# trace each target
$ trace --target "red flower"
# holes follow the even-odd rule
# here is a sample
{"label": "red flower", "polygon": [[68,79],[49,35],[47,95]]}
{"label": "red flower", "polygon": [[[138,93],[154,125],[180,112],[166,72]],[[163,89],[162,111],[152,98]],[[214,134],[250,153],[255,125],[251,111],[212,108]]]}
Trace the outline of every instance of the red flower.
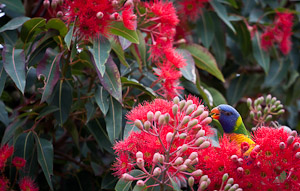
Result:
{"label": "red flower", "polygon": [[0,169],[2,169],[2,171],[5,166],[7,159],[12,155],[14,151],[14,147],[12,145],[11,147],[7,145],[5,145],[1,147],[0,152]]}
{"label": "red flower", "polygon": [[93,37],[99,34],[103,34],[104,36],[108,36],[108,28],[112,20],[109,18],[114,11],[111,1],[107,0],[66,0],[64,4],[65,10],[65,17],[68,22],[72,22],[76,20],[75,24],[79,29],[82,35],[86,38]]}
{"label": "red flower", "polygon": [[24,177],[19,183],[20,190],[23,191],[38,191],[39,189],[32,179],[29,177]]}
{"label": "red flower", "polygon": [[153,2],[146,4],[146,7],[149,8],[162,23],[167,24],[172,26],[176,26],[179,22],[179,20],[176,14],[176,10],[171,2],[157,1],[158,2]]}
{"label": "red flower", "polygon": [[136,20],[136,16],[133,12],[133,8],[129,6],[127,6],[122,13],[122,17],[124,25],[124,26],[130,30],[136,30],[137,24]]}
{"label": "red flower", "polygon": [[178,68],[182,68],[182,67],[186,66],[186,64],[185,60],[182,55],[177,52],[176,51],[174,48],[168,48],[164,49],[164,52],[167,59],[169,61],[176,67]]}
{"label": "red flower", "polygon": [[183,19],[187,19],[192,21],[196,21],[199,17],[199,14],[200,16],[202,12],[201,10],[204,6],[205,3],[209,2],[209,0],[184,0],[179,2],[179,13]]}
{"label": "red flower", "polygon": [[14,157],[12,161],[12,163],[18,170],[24,167],[26,163],[26,160],[20,157]]}
{"label": "red flower", "polygon": [[7,191],[9,188],[9,181],[6,177],[2,176],[0,178],[0,191]]}
{"label": "red flower", "polygon": [[275,40],[275,38],[273,30],[268,30],[264,32],[261,36],[261,45],[264,50],[268,50],[271,46],[272,47],[273,44]]}

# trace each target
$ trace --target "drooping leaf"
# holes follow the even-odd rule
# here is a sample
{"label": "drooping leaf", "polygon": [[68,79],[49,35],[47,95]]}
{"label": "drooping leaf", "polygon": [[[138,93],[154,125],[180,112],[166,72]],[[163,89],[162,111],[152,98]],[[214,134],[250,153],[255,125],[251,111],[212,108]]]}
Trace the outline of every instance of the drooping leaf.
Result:
{"label": "drooping leaf", "polygon": [[66,33],[67,35],[68,30],[65,24],[61,19],[56,18],[52,18],[47,22],[46,27],[46,29],[54,29],[58,31],[59,31],[60,36],[65,37]]}
{"label": "drooping leaf", "polygon": [[209,1],[210,4],[214,9],[217,14],[230,29],[235,33],[236,33],[235,29],[234,28],[230,22],[228,16],[227,11],[224,5],[223,5],[219,2],[217,1],[219,0],[213,0]]}
{"label": "drooping leaf", "polygon": [[60,74],[59,71],[59,65],[62,54],[63,53],[58,54],[53,50],[50,48],[48,48],[43,58],[37,67],[37,76],[39,80],[43,75],[44,79],[44,83],[43,92],[41,100],[41,102],[43,102],[47,99],[49,98],[49,97],[52,93],[55,86],[59,79]]}
{"label": "drooping leaf", "polygon": [[4,124],[6,125],[4,126],[8,126],[9,122],[10,122],[8,116],[8,114],[5,108],[5,104],[0,100],[0,121]]}
{"label": "drooping leaf", "polygon": [[138,44],[132,44],[130,47],[130,49],[132,53],[136,59],[138,63],[140,68],[141,68],[146,65],[146,45],[145,40],[142,33],[138,30],[137,32],[139,40],[140,43]]}
{"label": "drooping leaf", "polygon": [[85,108],[87,112],[87,118],[86,122],[87,124],[94,115],[96,110],[96,109],[94,105],[94,102],[93,101],[89,101],[85,104]]}
{"label": "drooping leaf", "polygon": [[25,13],[24,7],[21,0],[0,0],[0,3],[5,4],[4,11],[9,17],[16,17],[23,16]]}
{"label": "drooping leaf", "polygon": [[3,90],[5,86],[5,83],[7,78],[7,74],[4,68],[3,63],[4,62],[0,61],[0,97],[2,94]]}
{"label": "drooping leaf", "polygon": [[125,77],[121,77],[121,82],[124,88],[126,86],[134,87],[144,92],[149,95],[153,98],[157,96],[157,94],[150,88],[145,86],[137,81],[138,80],[133,79],[129,79]]}
{"label": "drooping leaf", "polygon": [[41,117],[47,116],[47,115],[60,110],[59,109],[58,107],[53,105],[48,105],[50,106],[47,106],[42,110],[39,112],[39,117],[38,115],[37,119],[43,118]]}
{"label": "drooping leaf", "polygon": [[227,104],[227,102],[224,96],[217,90],[213,88],[209,87],[207,87],[207,89],[210,93],[212,95],[213,101],[214,106],[217,106],[221,104]]}
{"label": "drooping leaf", "polygon": [[8,44],[4,46],[3,53],[3,64],[6,72],[12,79],[16,85],[19,90],[24,94],[26,79],[26,75],[25,77],[26,72],[25,69],[26,71],[25,64],[26,66],[24,52],[22,49],[17,49]]}
{"label": "drooping leaf", "polygon": [[15,45],[18,39],[18,34],[16,30],[7,30],[9,31],[5,31],[1,33],[0,33],[3,38],[6,45],[16,46]]}
{"label": "drooping leaf", "polygon": [[74,25],[73,25],[71,26],[70,26],[69,30],[65,37],[64,36],[64,40],[66,44],[68,49],[70,50],[70,47],[73,35],[74,29]]}
{"label": "drooping leaf", "polygon": [[109,108],[109,99],[108,101],[109,94],[103,87],[98,85],[95,91],[95,99],[97,104],[102,112],[105,117],[107,113]]}
{"label": "drooping leaf", "polygon": [[267,52],[262,49],[260,40],[260,36],[258,32],[256,32],[252,40],[252,43],[253,55],[257,62],[264,70],[266,74],[268,74],[270,62],[270,58]]}
{"label": "drooping leaf", "polygon": [[1,145],[7,144],[6,143],[10,140],[11,140],[17,129],[20,128],[26,123],[27,119],[28,118],[24,118],[24,119],[15,120],[15,121],[10,124],[10,125],[6,127],[1,143]]}
{"label": "drooping leaf", "polygon": [[189,51],[194,58],[196,66],[199,68],[204,70],[208,72],[216,77],[223,82],[225,81],[223,75],[219,69],[216,62],[215,58],[211,55],[207,49],[199,45],[195,44],[190,44],[192,45],[186,45],[181,48],[183,48]]}
{"label": "drooping leaf", "polygon": [[227,99],[229,104],[232,105],[233,105],[239,101],[240,99],[244,94],[248,87],[247,86],[249,77],[245,75],[242,75],[235,78],[231,81],[228,89],[227,90]]}
{"label": "drooping leaf", "polygon": [[36,133],[34,135],[37,146],[38,163],[39,163],[42,169],[49,186],[51,190],[55,190],[53,188],[52,180],[53,172],[53,163],[54,153],[53,146],[51,142],[43,138],[39,138]]}
{"label": "drooping leaf", "polygon": [[212,14],[213,19],[214,23],[215,30],[214,31],[215,33],[211,48],[212,48],[212,52],[214,53],[217,63],[219,66],[223,66],[225,64],[226,58],[226,49],[225,38],[226,34],[224,32],[225,28],[222,24],[220,20],[218,19],[216,14]]}
{"label": "drooping leaf", "polygon": [[29,20],[24,23],[21,30],[21,38],[22,40],[25,44],[30,41],[32,37],[33,37],[35,33],[41,30],[40,27],[45,26],[46,22],[47,21],[43,18],[36,17]]}
{"label": "drooping leaf", "polygon": [[139,44],[139,39],[137,34],[136,31],[127,29],[124,25],[123,22],[115,22],[114,24],[110,26],[110,33],[113,34],[121,36],[125,38],[131,42],[134,43]]}
{"label": "drooping leaf", "polygon": [[198,23],[197,21],[197,29],[199,30],[200,34],[201,40],[203,44],[206,48],[209,48],[214,38],[215,34],[215,29],[214,25],[215,25],[214,21],[211,16],[210,12],[203,10],[202,16],[200,18]]}
{"label": "drooping leaf", "polygon": [[286,67],[290,64],[287,62],[283,62],[279,60],[273,60],[271,64],[270,70],[268,74],[266,76],[265,81],[263,85],[265,87],[271,87],[276,88],[276,86],[278,86],[282,80],[284,80],[287,76],[288,71],[288,67]]}
{"label": "drooping leaf", "polygon": [[129,67],[129,66],[125,58],[124,51],[117,37],[116,36],[109,38],[109,40],[113,51],[114,51],[118,57],[120,61],[124,66]]}
{"label": "drooping leaf", "polygon": [[114,143],[115,139],[119,138],[122,128],[122,105],[111,96],[109,98],[109,102],[110,104],[108,112],[105,118],[106,125],[106,129],[108,133],[109,139],[112,142],[110,143]]}
{"label": "drooping leaf", "polygon": [[23,23],[30,19],[29,17],[24,17],[25,16],[21,17],[18,17],[14,18],[7,23],[3,26],[0,29],[0,33],[5,31],[8,30],[13,30],[18,28],[23,25]]}
{"label": "drooping leaf", "polygon": [[115,178],[112,174],[112,172],[109,172],[105,175],[104,176],[101,183],[101,189],[113,190],[118,180],[118,179]]}
{"label": "drooping leaf", "polygon": [[[118,179],[120,180],[118,181],[116,187],[115,185],[115,190],[118,191],[128,191],[131,186],[131,185],[133,181],[126,181],[122,179]],[[135,169],[135,170],[130,171],[129,174],[134,177],[140,176],[140,175],[144,174],[144,172],[140,170]]]}
{"label": "drooping leaf", "polygon": [[104,76],[101,75],[100,72],[97,71],[98,76],[103,87],[116,99],[121,103],[122,103],[122,92],[121,85],[120,74],[118,68],[110,56],[106,64],[106,70]]}
{"label": "drooping leaf", "polygon": [[195,85],[196,81],[196,75],[195,70],[196,70],[195,66],[195,62],[190,52],[186,50],[182,49],[176,49],[177,52],[183,56],[185,60],[187,65],[182,68],[180,68],[180,70],[182,73],[183,77],[184,77],[188,80],[194,83]]}
{"label": "drooping leaf", "polygon": [[17,156],[24,158],[25,160],[29,160],[32,156],[34,148],[34,137],[32,132],[27,132],[29,133],[22,133],[17,139],[14,145],[14,155]]}
{"label": "drooping leaf", "polygon": [[96,68],[97,72],[99,72],[103,78],[105,71],[105,63],[106,63],[109,56],[109,53],[111,49],[111,47],[110,43],[108,39],[102,36],[97,36],[96,38],[95,36],[93,43],[93,48],[89,50],[93,56],[91,59]]}

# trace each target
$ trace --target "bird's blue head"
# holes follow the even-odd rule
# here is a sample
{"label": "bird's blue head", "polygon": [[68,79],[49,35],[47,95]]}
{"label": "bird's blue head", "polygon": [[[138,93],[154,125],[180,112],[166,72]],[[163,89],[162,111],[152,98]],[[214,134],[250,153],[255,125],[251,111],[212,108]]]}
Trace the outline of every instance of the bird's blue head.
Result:
{"label": "bird's blue head", "polygon": [[218,120],[221,124],[225,133],[232,133],[235,129],[235,127],[239,124],[237,123],[241,123],[241,119],[240,115],[236,109],[229,105],[223,104],[220,105],[216,107],[211,110],[212,116],[213,118]]}

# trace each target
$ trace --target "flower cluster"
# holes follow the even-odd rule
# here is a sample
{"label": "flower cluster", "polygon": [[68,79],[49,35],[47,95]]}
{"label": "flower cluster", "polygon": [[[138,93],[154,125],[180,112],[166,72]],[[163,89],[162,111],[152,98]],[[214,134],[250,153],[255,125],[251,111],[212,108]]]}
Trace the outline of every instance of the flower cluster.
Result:
{"label": "flower cluster", "polygon": [[[185,100],[179,101],[178,97],[174,98],[173,102],[157,99],[150,103],[145,103],[133,109],[127,116],[129,120],[134,122],[134,124],[141,132],[131,132],[129,136],[123,141],[118,142],[114,147],[117,156],[117,160],[114,165],[115,174],[120,176],[125,180],[138,180],[137,185],[144,186],[146,182],[151,179],[156,180],[154,184],[148,186],[162,186],[171,185],[171,178],[176,181],[178,185],[186,185],[186,180],[189,176],[188,184],[192,187],[195,178],[199,177],[201,180],[202,187],[207,187],[210,181],[208,177],[203,175],[202,170],[194,167],[198,162],[198,155],[197,151],[202,150],[209,147],[210,143],[204,136],[211,133],[208,125],[212,120],[208,115],[208,110],[195,98],[190,96]],[[136,168],[140,169],[143,173],[139,177],[134,177],[129,173]]]}
{"label": "flower cluster", "polygon": [[201,168],[205,174],[209,175],[211,180],[210,189],[218,189],[222,184],[221,179],[224,173],[228,173],[243,190],[298,190],[299,186],[300,171],[300,139],[295,131],[288,132],[282,128],[278,129],[267,127],[260,127],[255,131],[253,136],[256,143],[256,145],[249,156],[243,154],[240,150],[240,146],[233,142],[229,142],[226,136],[220,139],[220,147],[210,147],[209,149],[201,150],[198,154],[199,158],[198,168]]}
{"label": "flower cluster", "polygon": [[284,12],[286,13],[281,13],[277,12],[275,20],[273,26],[267,28],[265,31],[261,36],[261,45],[264,50],[267,50],[276,43],[280,44],[279,45],[279,48],[284,55],[286,55],[290,52],[292,43],[291,44],[291,40],[293,21],[293,15],[292,13]]}
{"label": "flower cluster", "polygon": [[[10,185],[9,179],[5,176],[5,168],[7,164],[8,159],[13,155],[14,151],[14,146],[4,145],[0,148],[0,169],[1,173],[0,178],[0,189],[1,191],[3,190],[4,191],[9,189]],[[40,189],[35,185],[34,181],[29,178],[30,177],[25,176],[24,178],[23,176],[18,184],[20,188],[21,191],[37,191]],[[17,156],[12,159],[12,165],[15,166],[16,169],[18,173],[18,171],[23,169],[26,163],[26,160],[20,157],[17,157]],[[15,185],[15,182],[14,183],[11,185]],[[16,181],[17,179],[14,180]]]}
{"label": "flower cluster", "polygon": [[186,19],[193,21],[196,21],[199,17],[201,15],[202,11],[201,11],[205,4],[209,2],[209,0],[182,0],[178,2],[179,6],[178,11],[181,18]]}

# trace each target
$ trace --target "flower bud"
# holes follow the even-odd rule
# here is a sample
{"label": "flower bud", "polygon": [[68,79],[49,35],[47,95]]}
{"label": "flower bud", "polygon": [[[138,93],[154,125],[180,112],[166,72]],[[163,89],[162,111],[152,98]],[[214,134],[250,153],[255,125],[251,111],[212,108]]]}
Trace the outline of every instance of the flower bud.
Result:
{"label": "flower bud", "polygon": [[200,146],[205,140],[205,138],[204,137],[200,137],[195,141],[194,145],[196,146]]}
{"label": "flower bud", "polygon": [[227,180],[229,177],[228,173],[225,173],[222,178],[222,182],[228,181]]}
{"label": "flower bud", "polygon": [[261,111],[262,110],[262,106],[260,105],[258,105],[257,108],[258,111]]}
{"label": "flower bud", "polygon": [[99,19],[102,19],[104,15],[102,12],[97,12],[96,16],[98,20]]}
{"label": "flower bud", "polygon": [[143,128],[142,122],[140,120],[136,119],[134,122],[134,123],[137,128],[142,130]]}
{"label": "flower bud", "polygon": [[164,118],[166,124],[168,124],[170,119],[170,116],[167,112],[164,116],[165,120]]}
{"label": "flower bud", "polygon": [[272,97],[269,93],[266,97],[266,104],[269,104],[271,101]]}
{"label": "flower bud", "polygon": [[198,153],[196,152],[192,152],[188,158],[192,160],[193,160],[198,157]]}
{"label": "flower bud", "polygon": [[227,184],[233,184],[234,183],[234,179],[233,178],[229,178],[227,182]]}
{"label": "flower bud", "polygon": [[180,165],[178,168],[179,171],[185,171],[189,168],[187,166],[183,164],[184,165]]}
{"label": "flower bud", "polygon": [[210,142],[208,141],[204,141],[199,147],[199,149],[204,149],[209,147],[210,146]]}
{"label": "flower bud", "polygon": [[183,144],[181,147],[180,151],[181,153],[185,152],[188,148],[188,145],[187,144]]}
{"label": "flower bud", "polygon": [[186,159],[184,162],[184,164],[188,166],[191,165],[192,160],[190,159]]}
{"label": "flower bud", "polygon": [[174,117],[177,116],[178,110],[178,105],[173,105],[172,110],[172,114],[173,112]]}
{"label": "flower bud", "polygon": [[253,119],[255,115],[256,114],[252,111],[250,111],[250,115],[249,113],[251,119]]}
{"label": "flower bud", "polygon": [[147,118],[151,123],[153,121],[154,115],[152,111],[149,111],[147,114]]}
{"label": "flower bud", "polygon": [[238,167],[237,170],[238,173],[243,174],[244,173],[244,169],[242,167]]}
{"label": "flower bud", "polygon": [[234,191],[243,191],[243,189],[241,188],[239,188]]}
{"label": "flower bud", "polygon": [[226,184],[224,188],[224,191],[228,191],[230,189],[231,185],[232,184]]}
{"label": "flower bud", "polygon": [[111,20],[119,20],[120,18],[120,17],[119,13],[115,12],[111,14],[110,17]]}
{"label": "flower bud", "polygon": [[233,155],[232,154],[231,159],[234,163],[237,163],[238,161],[238,156],[237,155]]}
{"label": "flower bud", "polygon": [[200,116],[203,112],[205,110],[203,108],[199,108],[194,112],[193,113],[191,116],[193,118]]}
{"label": "flower bud", "polygon": [[149,131],[149,130],[151,126],[151,125],[150,121],[145,121],[144,126],[145,130],[148,131]]}
{"label": "flower bud", "polygon": [[192,171],[192,176],[197,176],[195,177],[202,176],[203,175],[203,171],[199,169],[197,171],[196,169],[193,173]]}
{"label": "flower bud", "polygon": [[52,9],[56,9],[58,4],[57,0],[53,0],[51,3],[51,5]]}
{"label": "flower bud", "polygon": [[208,176],[207,175],[203,175],[200,179],[200,182],[205,181],[209,180],[208,179]]}
{"label": "flower bud", "polygon": [[212,122],[212,118],[211,117],[207,117],[203,120],[202,120],[201,124],[203,125],[204,124],[210,124]]}
{"label": "flower bud", "polygon": [[157,163],[160,156],[160,154],[159,153],[155,153],[153,156],[153,163]]}
{"label": "flower bud", "polygon": [[198,131],[195,137],[197,138],[202,137],[205,135],[205,130],[202,130],[202,129]]}
{"label": "flower bud", "polygon": [[271,104],[273,105],[276,101],[277,99],[278,98],[274,97],[271,99]]}
{"label": "flower bud", "polygon": [[260,147],[261,146],[257,145],[253,148],[252,152],[253,151],[259,152],[260,151]]}
{"label": "flower bud", "polygon": [[250,108],[252,104],[252,100],[253,99],[249,98],[247,100],[247,106]]}
{"label": "flower bud", "polygon": [[207,187],[208,186],[206,181],[202,181],[204,182],[201,182],[198,190],[200,191],[204,191]]}
{"label": "flower bud", "polygon": [[198,120],[196,119],[194,119],[190,121],[189,122],[187,126],[189,128],[191,128],[197,124],[198,124]]}
{"label": "flower bud", "polygon": [[300,143],[299,142],[295,142],[297,143],[294,143],[293,148],[294,151],[298,150],[300,147]]}
{"label": "flower bud", "polygon": [[186,107],[185,105],[186,108],[193,104],[193,101],[191,100],[187,100],[186,103]]}
{"label": "flower bud", "polygon": [[184,116],[181,122],[181,125],[184,125],[190,121],[190,116]]}
{"label": "flower bud", "polygon": [[140,151],[139,150],[136,154],[136,158],[143,158],[143,153]]}
{"label": "flower bud", "polygon": [[153,172],[154,177],[155,176],[159,176],[161,173],[161,168],[160,167],[156,167]]}
{"label": "flower bud", "polygon": [[276,109],[278,110],[283,109],[283,105],[281,104],[279,104]]}
{"label": "flower bud", "polygon": [[63,12],[62,11],[58,11],[56,15],[58,18],[62,18],[63,16]]}
{"label": "flower bud", "polygon": [[277,113],[279,115],[283,114],[285,111],[284,109],[280,109]]}
{"label": "flower bud", "polygon": [[181,133],[179,136],[180,139],[186,139],[187,135],[187,133]]}
{"label": "flower bud", "polygon": [[263,112],[259,111],[257,113],[257,118],[260,118],[262,115],[262,113]]}
{"label": "flower bud", "polygon": [[182,157],[178,157],[175,161],[174,164],[177,165],[181,165],[183,162],[183,158]]}
{"label": "flower bud", "polygon": [[118,6],[119,2],[118,0],[112,0],[112,3],[111,3],[113,7],[114,7]]}
{"label": "flower bud", "polygon": [[258,99],[257,98],[254,102],[254,106],[257,107],[259,104],[260,100]]}
{"label": "flower bud", "polygon": [[134,179],[134,177],[127,173],[123,173],[125,174],[122,174],[121,178],[126,181],[133,181]]}
{"label": "flower bud", "polygon": [[145,184],[143,180],[138,180],[136,184],[138,187],[143,187]]}
{"label": "flower bud", "polygon": [[280,104],[281,103],[280,100],[277,100],[274,104],[277,108]]}
{"label": "flower bud", "polygon": [[295,155],[296,159],[300,159],[300,152],[297,152]]}
{"label": "flower bud", "polygon": [[204,112],[200,115],[199,120],[200,121],[201,121],[206,118],[207,118],[209,114],[208,111],[202,111]]}
{"label": "flower bud", "polygon": [[240,159],[239,157],[238,162],[241,166],[242,165],[244,161],[241,157]]}
{"label": "flower bud", "polygon": [[165,123],[165,116],[164,115],[160,115],[158,121],[159,126],[160,125],[164,125]]}
{"label": "flower bud", "polygon": [[183,100],[179,102],[179,107],[181,111],[185,106],[186,104],[186,102],[187,101]]}
{"label": "flower bud", "polygon": [[286,148],[286,146],[284,142],[280,142],[279,144],[279,148],[282,150]]}
{"label": "flower bud", "polygon": [[160,163],[164,163],[165,158],[164,155],[160,155],[158,158],[158,160]]}
{"label": "flower bud", "polygon": [[250,154],[250,158],[255,159],[257,158],[257,154],[259,154],[255,151],[252,151]]}
{"label": "flower bud", "polygon": [[48,0],[44,0],[43,4],[45,9],[48,9],[50,5],[50,1]]}
{"label": "flower bud", "polygon": [[173,133],[172,132],[168,132],[166,136],[166,139],[167,143],[170,143],[173,137]]}
{"label": "flower bud", "polygon": [[240,186],[237,184],[235,184],[232,186],[231,187],[228,191],[234,191]]}
{"label": "flower bud", "polygon": [[287,140],[287,145],[289,145],[293,143],[295,139],[295,137],[293,136],[289,136]]}
{"label": "flower bud", "polygon": [[272,119],[272,115],[268,115],[265,120],[267,122],[271,121]]}
{"label": "flower bud", "polygon": [[137,158],[136,163],[139,168],[142,169],[144,168],[144,159],[142,158]]}
{"label": "flower bud", "polygon": [[173,98],[173,102],[174,104],[178,104],[179,102],[179,97],[177,96]]}
{"label": "flower bud", "polygon": [[247,151],[248,150],[250,146],[249,147],[249,143],[245,142],[242,142],[241,145],[241,149],[243,153]]}
{"label": "flower bud", "polygon": [[207,184],[208,186],[211,182],[211,179],[209,177],[207,181],[206,180]]}
{"label": "flower bud", "polygon": [[191,161],[190,165],[193,165],[199,162],[199,160],[200,159],[196,158],[195,159]]}
{"label": "flower bud", "polygon": [[194,176],[193,178],[192,176],[188,178],[188,185],[191,187],[193,187],[195,179],[194,181]]}
{"label": "flower bud", "polygon": [[132,7],[134,5],[132,0],[127,0],[125,4],[124,3],[124,7]]}
{"label": "flower bud", "polygon": [[297,135],[297,131],[293,130],[291,133],[291,136],[296,137]]}
{"label": "flower bud", "polygon": [[257,162],[256,165],[259,169],[261,166],[261,162]]}
{"label": "flower bud", "polygon": [[187,115],[191,114],[194,110],[194,105],[190,105],[190,107],[189,105],[186,111],[186,115]]}
{"label": "flower bud", "polygon": [[64,0],[58,0],[58,4],[61,5],[63,4]]}
{"label": "flower bud", "polygon": [[156,111],[154,115],[154,119],[156,122],[159,118],[161,114],[161,112],[160,111]]}

